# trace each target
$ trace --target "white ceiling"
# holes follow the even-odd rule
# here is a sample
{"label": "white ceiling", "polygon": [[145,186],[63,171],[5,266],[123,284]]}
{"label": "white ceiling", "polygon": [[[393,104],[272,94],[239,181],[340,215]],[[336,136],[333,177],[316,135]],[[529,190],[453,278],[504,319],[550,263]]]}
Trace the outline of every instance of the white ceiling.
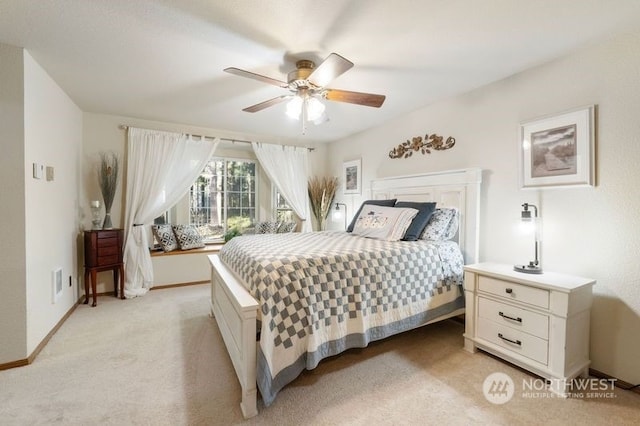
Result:
{"label": "white ceiling", "polygon": [[[211,128],[281,140],[332,141],[370,128],[439,100],[492,82],[542,63],[617,32],[640,25],[640,0],[190,0],[0,0],[0,42],[25,48],[82,110]],[[355,62],[355,66],[327,87],[387,95],[387,99],[380,109],[327,101],[328,122],[309,128],[303,137],[299,123],[286,118],[284,103],[253,114],[240,111],[245,107],[289,92],[284,89],[222,72],[232,66],[284,80],[298,58],[320,61],[333,51]]]}

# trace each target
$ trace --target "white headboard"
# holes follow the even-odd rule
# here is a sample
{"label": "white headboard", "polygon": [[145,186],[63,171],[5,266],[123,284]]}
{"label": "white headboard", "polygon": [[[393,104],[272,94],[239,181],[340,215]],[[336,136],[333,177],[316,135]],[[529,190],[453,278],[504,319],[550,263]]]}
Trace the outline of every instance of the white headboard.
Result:
{"label": "white headboard", "polygon": [[479,234],[480,196],[482,177],[482,170],[477,168],[467,169],[376,179],[371,182],[371,194],[374,199],[383,199],[396,198],[401,201],[436,202],[438,207],[456,207],[460,213],[460,222],[457,240],[462,250],[466,264],[477,263],[479,259]]}

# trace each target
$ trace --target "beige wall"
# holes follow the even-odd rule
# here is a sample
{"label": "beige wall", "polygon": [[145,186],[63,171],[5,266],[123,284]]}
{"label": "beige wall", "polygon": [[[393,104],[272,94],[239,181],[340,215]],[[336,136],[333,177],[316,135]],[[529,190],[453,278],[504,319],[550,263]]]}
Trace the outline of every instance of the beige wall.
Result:
{"label": "beige wall", "polygon": [[[70,309],[78,299],[78,276],[81,272],[82,263],[78,262],[79,210],[78,197],[80,186],[82,139],[82,112],[25,50],[24,61],[25,89],[24,93],[25,153],[26,254],[27,286],[27,353],[32,353],[44,338]],[[33,161],[54,169],[53,181],[47,178],[33,179],[30,167]],[[62,268],[62,292],[53,304],[52,276],[54,269]]]}
{"label": "beige wall", "polygon": [[0,229],[0,249],[3,254],[0,259],[0,364],[26,358],[27,352],[26,305],[25,190],[24,117],[24,77],[23,50],[16,47],[0,44],[0,108],[0,138],[2,150],[0,157]]}
{"label": "beige wall", "polygon": [[155,256],[151,258],[153,267],[154,279],[153,283],[154,287],[159,286],[164,286],[176,284],[193,283],[211,280],[211,264],[208,258],[212,253],[204,253],[190,253],[182,255]]}
{"label": "beige wall", "polygon": [[[515,233],[522,202],[539,204],[543,221],[542,263],[545,269],[590,277],[597,280],[591,324],[591,355],[593,368],[632,383],[640,383],[640,366],[637,361],[640,350],[640,265],[636,257],[640,250],[640,199],[637,195],[637,185],[640,180],[640,119],[640,33],[623,35],[550,63],[455,98],[439,102],[380,127],[330,144],[328,170],[339,177],[343,161],[362,158],[365,189],[372,178],[471,167],[484,168],[481,216],[481,260],[512,264],[528,261],[532,256],[533,244]],[[517,161],[519,122],[589,104],[597,104],[597,166],[598,186],[591,188],[519,190]],[[452,150],[402,159],[389,159],[388,152],[398,143],[427,133],[456,137],[456,145]],[[340,198],[348,204],[350,216],[367,194]]]}
{"label": "beige wall", "polygon": [[[73,306],[77,299],[78,253],[78,203],[82,121],[82,114],[77,107],[25,50],[0,44],[0,134],[3,140],[0,161],[0,175],[3,183],[0,207],[1,247],[4,254],[0,263],[0,364],[23,360],[30,356],[46,336]],[[54,303],[52,296],[52,270],[62,267],[63,285],[60,297]],[[42,179],[33,179],[32,163],[55,167],[54,179],[50,182],[44,174]]]}

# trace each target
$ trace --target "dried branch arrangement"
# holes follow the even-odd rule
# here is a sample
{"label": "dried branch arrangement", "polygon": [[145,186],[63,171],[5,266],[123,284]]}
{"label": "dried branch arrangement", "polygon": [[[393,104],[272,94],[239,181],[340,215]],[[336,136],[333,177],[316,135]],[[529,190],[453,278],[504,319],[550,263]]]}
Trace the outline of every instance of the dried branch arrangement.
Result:
{"label": "dried branch arrangement", "polygon": [[114,199],[117,185],[119,170],[119,157],[113,152],[100,152],[100,164],[98,170],[98,181],[104,201],[106,212],[110,212]]}
{"label": "dried branch arrangement", "polygon": [[322,230],[323,224],[327,217],[336,194],[339,182],[337,177],[322,177],[324,178],[312,177],[308,183],[308,190],[312,211],[317,221],[319,230]]}
{"label": "dried branch arrangement", "polygon": [[450,137],[443,141],[443,137],[435,134],[429,135],[427,133],[423,139],[421,136],[413,137],[411,141],[407,140],[406,142],[400,144],[395,148],[389,152],[389,158],[408,158],[412,156],[413,152],[420,152],[423,154],[430,154],[432,150],[446,150],[452,148],[455,144],[455,138]]}

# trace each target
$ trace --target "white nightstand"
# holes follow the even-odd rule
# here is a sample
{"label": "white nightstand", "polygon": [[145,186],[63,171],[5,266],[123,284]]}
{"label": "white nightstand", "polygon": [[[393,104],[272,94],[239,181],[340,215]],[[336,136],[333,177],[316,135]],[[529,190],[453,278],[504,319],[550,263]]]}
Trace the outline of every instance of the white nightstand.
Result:
{"label": "white nightstand", "polygon": [[465,349],[470,352],[481,349],[550,380],[550,389],[559,395],[566,396],[572,379],[588,375],[590,312],[594,280],[549,272],[538,275],[515,272],[512,265],[482,263],[465,266],[464,284],[466,304]]}

